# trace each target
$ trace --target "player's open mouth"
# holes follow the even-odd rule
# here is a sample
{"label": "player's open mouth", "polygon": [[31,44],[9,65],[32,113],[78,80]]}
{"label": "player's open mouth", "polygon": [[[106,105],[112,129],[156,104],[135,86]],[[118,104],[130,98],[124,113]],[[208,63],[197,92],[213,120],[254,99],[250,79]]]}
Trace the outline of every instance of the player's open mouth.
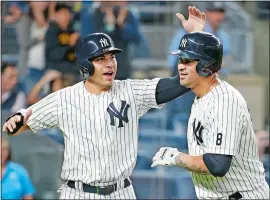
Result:
{"label": "player's open mouth", "polygon": [[180,77],[183,76],[189,75],[186,73],[180,73]]}
{"label": "player's open mouth", "polygon": [[106,72],[102,74],[107,77],[112,77],[113,76],[113,72]]}

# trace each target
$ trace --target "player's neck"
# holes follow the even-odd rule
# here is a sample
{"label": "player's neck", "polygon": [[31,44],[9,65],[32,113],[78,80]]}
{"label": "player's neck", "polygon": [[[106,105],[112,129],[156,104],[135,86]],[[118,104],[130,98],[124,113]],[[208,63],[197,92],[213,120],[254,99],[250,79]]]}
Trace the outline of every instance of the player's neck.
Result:
{"label": "player's neck", "polygon": [[92,94],[98,95],[107,91],[110,90],[111,87],[106,87],[93,83],[88,80],[86,81],[85,82],[85,86],[87,91]]}
{"label": "player's neck", "polygon": [[220,79],[219,79],[217,74],[215,74],[202,81],[197,85],[193,88],[192,89],[192,90],[197,97],[200,98],[204,96],[220,83]]}

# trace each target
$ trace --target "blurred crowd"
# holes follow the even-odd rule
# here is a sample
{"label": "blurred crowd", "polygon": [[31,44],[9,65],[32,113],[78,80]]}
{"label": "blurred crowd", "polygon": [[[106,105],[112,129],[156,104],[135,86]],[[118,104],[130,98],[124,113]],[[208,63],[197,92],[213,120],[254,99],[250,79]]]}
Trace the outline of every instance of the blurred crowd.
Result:
{"label": "blurred crowd", "polygon": [[[95,32],[105,32],[115,41],[115,46],[124,50],[122,54],[117,54],[118,68],[116,79],[121,80],[133,77],[132,59],[139,57],[151,57],[151,48],[141,30],[141,22],[151,23],[151,16],[146,14],[140,15],[134,4],[130,5],[128,1],[106,1],[57,2],[49,1],[45,2],[33,1],[26,2],[22,1],[8,1],[7,9],[3,18],[3,24],[15,25],[17,41],[19,49],[17,62],[1,61],[1,101],[2,111],[8,115],[37,102],[48,94],[69,86],[81,80],[76,65],[75,47],[80,37]],[[2,198],[9,198],[10,188],[14,189],[12,198],[21,198],[30,199],[35,191],[26,171],[22,166],[11,161],[11,150],[6,140],[1,138],[2,150],[2,174],[1,178],[3,187]],[[226,60],[229,60],[231,55],[230,36],[222,27],[227,12],[222,2],[208,2],[206,10],[207,20],[206,31],[214,34],[220,38],[224,47],[224,61],[220,76],[227,76],[231,73],[226,67]],[[194,97],[193,92],[189,92],[181,98],[171,101],[168,105],[168,113],[171,117],[166,125],[166,129],[180,129],[185,131],[187,122]],[[256,135],[259,147],[260,156],[269,174],[269,131],[257,130]],[[180,27],[175,33],[169,45],[168,52],[178,48],[179,42],[185,31]],[[43,134],[50,137],[59,144],[63,144],[63,138],[60,130],[44,130]],[[177,74],[177,57],[168,55],[167,62],[172,75]],[[26,74],[21,76],[21,69],[26,69]],[[144,2],[137,2],[138,6]]]}
{"label": "blurred crowd", "polygon": [[[116,78],[120,80],[131,78],[132,72],[132,67],[131,60],[137,57],[139,53],[145,56],[151,57],[148,44],[140,29],[141,18],[134,6],[130,6],[128,1],[123,1],[95,2],[90,1],[61,3],[51,2],[20,2],[12,1],[7,4],[8,11],[4,17],[4,24],[16,24],[17,41],[19,46],[19,55],[17,63],[2,62],[1,70],[3,83],[2,86],[2,108],[12,113],[20,109],[33,104],[43,97],[50,93],[72,84],[81,79],[76,68],[75,46],[79,38],[88,34],[95,32],[104,32],[111,36],[116,46],[124,50],[122,54],[117,55],[118,67]],[[224,45],[224,57],[230,57],[230,39],[226,31],[222,29],[222,24],[224,19],[225,11],[224,5],[215,3],[209,3],[206,12],[208,20],[206,30],[218,36],[222,41]],[[183,28],[179,28],[172,39],[169,47],[168,52],[177,49],[179,40],[185,33]],[[194,96],[191,94],[180,102],[178,100],[174,103],[179,103],[183,106],[178,107],[181,111],[186,110],[188,113]],[[168,56],[168,66],[171,70],[174,76],[177,72],[177,61],[176,57]],[[225,65],[221,71],[221,75],[228,75]],[[26,73],[22,78],[20,74],[22,68],[27,69]],[[141,16],[149,22],[149,16]]]}

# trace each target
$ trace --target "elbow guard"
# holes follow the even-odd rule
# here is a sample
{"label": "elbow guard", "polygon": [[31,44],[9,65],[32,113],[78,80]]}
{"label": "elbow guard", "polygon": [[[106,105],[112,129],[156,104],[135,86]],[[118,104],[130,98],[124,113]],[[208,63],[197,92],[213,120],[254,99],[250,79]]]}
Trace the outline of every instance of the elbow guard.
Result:
{"label": "elbow guard", "polygon": [[232,155],[227,155],[215,154],[207,153],[203,155],[203,160],[206,166],[211,174],[216,177],[221,177],[225,176],[225,175],[228,171],[231,165],[232,157]]}

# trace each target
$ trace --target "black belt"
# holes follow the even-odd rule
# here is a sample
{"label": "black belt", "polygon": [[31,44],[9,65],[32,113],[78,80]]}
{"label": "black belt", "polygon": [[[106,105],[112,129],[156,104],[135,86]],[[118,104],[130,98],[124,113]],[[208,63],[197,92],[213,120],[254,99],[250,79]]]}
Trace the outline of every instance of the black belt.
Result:
{"label": "black belt", "polygon": [[[84,192],[93,193],[104,195],[108,195],[112,193],[117,190],[117,183],[116,183],[113,185],[106,186],[102,187],[97,186],[93,186],[83,183],[83,190]],[[75,181],[69,180],[67,183],[67,185],[71,188],[76,189],[75,186]],[[130,186],[130,181],[126,178],[124,181],[124,188]]]}

